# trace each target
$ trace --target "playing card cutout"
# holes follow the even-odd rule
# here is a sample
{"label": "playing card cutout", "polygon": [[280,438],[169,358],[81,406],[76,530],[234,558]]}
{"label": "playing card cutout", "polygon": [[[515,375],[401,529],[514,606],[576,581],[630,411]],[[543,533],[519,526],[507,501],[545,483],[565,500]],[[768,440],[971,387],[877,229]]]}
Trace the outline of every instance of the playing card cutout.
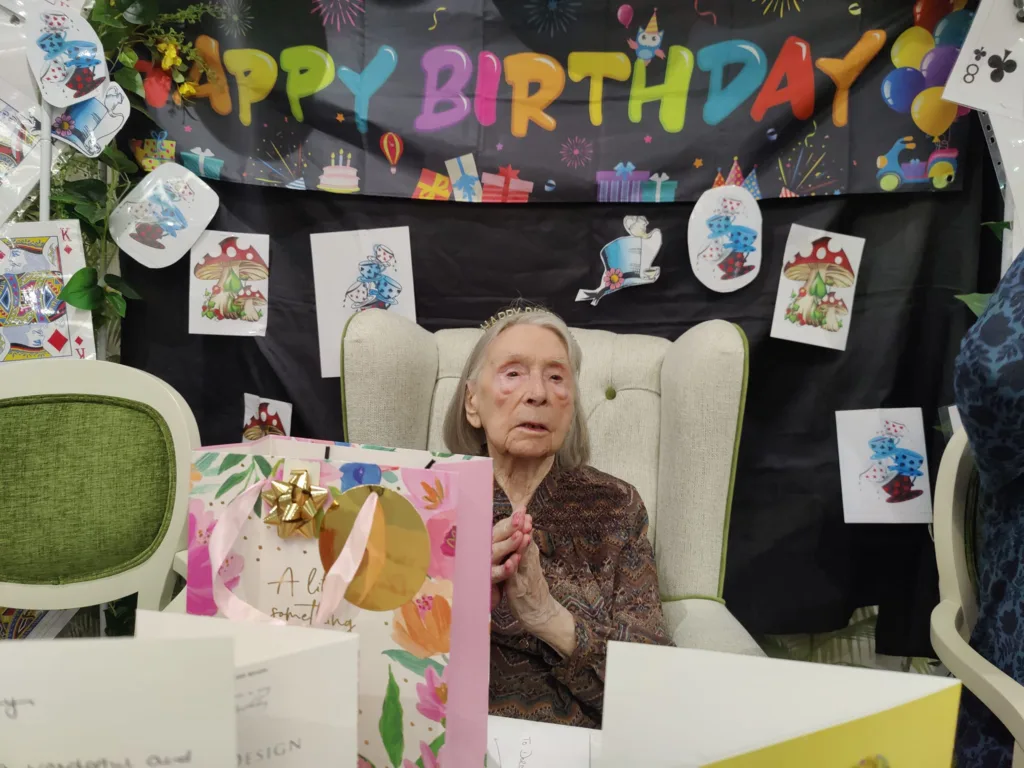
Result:
{"label": "playing card cutout", "polygon": [[65,107],[84,100],[102,96],[108,84],[109,75],[102,46],[96,33],[83,17],[68,10],[37,2],[28,5],[25,16],[29,44],[27,48],[28,61],[45,101],[57,107]]}
{"label": "playing card cutout", "polygon": [[372,308],[389,310],[416,322],[415,296],[408,226],[378,229],[316,234],[311,235],[311,243],[321,364],[323,378],[339,377],[341,338],[346,322],[356,312]]}
{"label": "playing card cutout", "polygon": [[732,186],[721,186],[705,191],[698,200],[690,217],[688,229],[688,247],[692,269],[699,281],[711,290],[724,293],[736,291],[752,282],[760,271],[762,246],[762,218],[758,203],[747,188]]}
{"label": "playing card cutout", "polygon": [[862,238],[815,229],[793,224],[787,240],[771,329],[771,337],[839,350],[845,350],[852,316],[855,289],[865,242]]}
{"label": "playing card cutout", "polygon": [[74,103],[53,119],[52,134],[54,138],[70,145],[86,156],[93,158],[98,157],[125,123],[130,113],[130,104],[124,91],[119,84],[113,83],[102,96]]}
{"label": "playing card cutout", "polygon": [[219,198],[207,184],[189,170],[175,163],[165,163],[149,174],[112,212],[110,220],[112,236],[121,249],[146,267],[161,268],[177,262],[195,243],[215,214],[219,206]]}
{"label": "playing card cutout", "polygon": [[645,216],[626,216],[623,220],[623,226],[628,235],[619,237],[602,247],[600,254],[603,270],[599,285],[593,290],[579,289],[575,301],[589,301],[593,307],[604,297],[625,288],[653,283],[660,277],[660,267],[652,266],[662,246],[662,235],[659,229],[648,230],[649,222]]}
{"label": "playing card cutout", "polygon": [[189,332],[193,334],[251,336],[266,336],[269,294],[269,235],[258,234],[206,231],[197,240],[191,251],[189,301]]}
{"label": "playing card cutout", "polygon": [[837,433],[844,515],[846,523],[930,523],[932,519],[930,487],[922,416],[920,408],[836,411]]}
{"label": "playing card cutout", "polygon": [[[973,20],[963,19],[969,28],[960,48],[956,61],[946,81],[942,96],[945,101],[1002,116],[1024,120],[1024,67],[1019,66],[1024,50],[1021,46],[1022,23],[1017,19],[1017,9],[1012,2],[1004,3],[997,0],[990,0],[981,3]],[[960,14],[965,16],[971,12],[964,9],[950,14],[947,19]],[[936,39],[936,46],[942,42]]]}
{"label": "playing card cutout", "polygon": [[96,357],[91,311],[71,307],[60,297],[64,286],[74,273],[85,266],[84,248],[78,220],[14,223],[0,228],[0,362],[58,357],[83,359]]}
{"label": "playing card cutout", "polygon": [[40,156],[41,117],[39,105],[31,98],[4,81],[0,79],[0,221],[5,220],[13,213],[39,181],[41,163]]}
{"label": "playing card cutout", "polygon": [[244,399],[243,440],[248,441],[254,441],[269,435],[290,436],[293,407],[291,403],[269,399],[246,393]]}

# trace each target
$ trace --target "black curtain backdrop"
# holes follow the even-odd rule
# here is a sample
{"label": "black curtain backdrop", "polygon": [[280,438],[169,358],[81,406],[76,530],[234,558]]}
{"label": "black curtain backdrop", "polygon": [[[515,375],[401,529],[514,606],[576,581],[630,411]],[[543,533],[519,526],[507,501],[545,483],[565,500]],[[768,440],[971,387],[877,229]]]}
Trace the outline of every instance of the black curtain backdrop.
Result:
{"label": "black curtain backdrop", "polygon": [[[843,524],[834,411],[883,407],[921,407],[930,436],[929,461],[933,482],[944,444],[936,409],[952,402],[950,367],[972,316],[953,295],[972,291],[998,274],[998,242],[980,226],[985,209],[1001,210],[990,164],[976,125],[963,193],[847,196],[763,201],[765,261],[756,282],[734,294],[716,294],[703,287],[690,272],[686,241],[691,205],[477,205],[331,195],[216,183],[222,206],[209,228],[269,233],[271,244],[269,327],[265,339],[188,335],[188,258],[163,270],[148,270],[122,254],[122,273],[146,298],[130,304],[123,328],[123,362],[159,376],[182,393],[195,414],[206,445],[240,440],[244,391],[294,403],[293,435],[341,440],[339,379],[320,379],[313,278],[309,241],[310,233],[405,225],[410,226],[419,323],[429,330],[475,326],[516,296],[543,303],[562,315],[571,326],[675,338],[700,322],[720,317],[740,325],[750,340],[749,388],[732,512],[725,596],[731,611],[753,633],[821,632],[841,628],[857,606],[880,604],[877,651],[897,655],[929,655],[928,616],[938,597],[934,552],[926,526]],[[845,353],[768,338],[787,233],[794,222],[867,238]],[[597,284],[600,248],[621,233],[623,215],[641,213],[664,233],[660,281],[606,298],[596,307],[572,301],[577,290]]]}

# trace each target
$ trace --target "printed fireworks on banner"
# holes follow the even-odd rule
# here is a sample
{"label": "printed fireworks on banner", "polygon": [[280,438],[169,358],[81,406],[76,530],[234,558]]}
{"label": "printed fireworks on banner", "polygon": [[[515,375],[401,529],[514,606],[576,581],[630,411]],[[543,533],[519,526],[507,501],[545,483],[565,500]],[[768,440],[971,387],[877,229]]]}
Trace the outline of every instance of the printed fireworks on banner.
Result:
{"label": "printed fireworks on banner", "polygon": [[311,12],[319,15],[325,28],[332,28],[340,32],[343,26],[357,27],[365,14],[364,0],[313,0]]}
{"label": "printed fireworks on banner", "polygon": [[[249,183],[285,187],[289,189],[298,190],[306,190],[305,171],[311,165],[310,153],[304,143],[289,129],[281,129],[272,136],[264,137],[247,161],[243,177]],[[314,167],[320,167],[314,162]]]}
{"label": "printed fireworks on banner", "polygon": [[785,150],[777,159],[778,175],[782,185],[781,197],[795,197],[825,195],[840,195],[846,191],[844,183],[846,168],[840,165],[839,153],[830,153],[830,135],[824,127],[820,129],[815,121],[810,131]]}

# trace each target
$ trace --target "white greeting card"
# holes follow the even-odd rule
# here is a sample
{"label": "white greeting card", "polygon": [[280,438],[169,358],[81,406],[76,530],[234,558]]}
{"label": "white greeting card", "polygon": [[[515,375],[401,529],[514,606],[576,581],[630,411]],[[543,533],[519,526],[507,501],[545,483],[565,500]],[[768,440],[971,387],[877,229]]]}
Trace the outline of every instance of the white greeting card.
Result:
{"label": "white greeting card", "polygon": [[70,306],[60,297],[65,285],[75,272],[86,266],[79,221],[75,220],[55,220],[47,222],[29,222],[8,224],[0,228],[0,362],[59,357],[78,359],[92,359],[96,356],[91,312]]}
{"label": "white greeting card", "polygon": [[491,716],[488,719],[488,745],[486,768],[592,768],[592,737],[601,733],[591,729]]}
{"label": "white greeting card", "polygon": [[315,234],[311,235],[311,244],[315,289],[322,378],[340,377],[341,338],[346,322],[356,312],[372,308],[387,310],[416,321],[415,298],[409,231],[408,226],[377,229]]}
{"label": "white greeting card", "polygon": [[852,316],[856,284],[865,242],[863,238],[793,224],[788,235],[772,321],[771,337],[838,350],[845,350]]}
{"label": "white greeting card", "polygon": [[269,309],[269,278],[270,260],[268,235],[217,231],[205,231],[197,240],[190,253],[189,314],[189,332],[193,334],[248,336],[265,336]]}
{"label": "white greeting card", "polygon": [[925,439],[921,410],[917,408],[875,409],[835,412],[844,514],[846,523],[930,523],[932,519],[931,498]]}
{"label": "white greeting card", "polygon": [[138,611],[135,636],[143,638],[230,638],[234,644],[234,663],[229,667],[235,679],[235,697],[237,715],[238,757],[229,764],[243,766],[272,759],[276,768],[306,768],[313,765],[340,768],[356,768],[358,741],[358,635],[163,612]]}
{"label": "white greeting card", "polygon": [[611,642],[608,649],[600,752],[594,768],[637,766],[648,768],[765,768],[769,766],[832,768],[950,765],[961,686],[955,679],[670,647]]}
{"label": "white greeting card", "polygon": [[261,397],[253,394],[244,393],[243,440],[252,441],[268,435],[290,436],[293,407],[291,403]]}
{"label": "white greeting card", "polygon": [[85,765],[160,766],[186,764],[196,766],[236,766],[235,689],[232,642],[227,639],[151,639],[46,640],[0,643],[0,761],[9,766]]}

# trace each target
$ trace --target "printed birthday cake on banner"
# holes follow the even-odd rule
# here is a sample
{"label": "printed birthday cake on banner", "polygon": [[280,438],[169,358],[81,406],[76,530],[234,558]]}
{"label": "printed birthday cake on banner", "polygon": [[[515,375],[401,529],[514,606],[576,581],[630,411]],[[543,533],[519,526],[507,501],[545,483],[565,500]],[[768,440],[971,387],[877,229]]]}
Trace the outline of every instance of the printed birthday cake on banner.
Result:
{"label": "printed birthday cake on banner", "polygon": [[334,154],[331,155],[332,164],[324,168],[318,184],[317,188],[324,191],[340,194],[351,194],[359,191],[359,179],[357,170],[351,166],[352,154],[348,153],[342,164],[343,154],[339,152],[338,157],[338,164],[334,164]]}

